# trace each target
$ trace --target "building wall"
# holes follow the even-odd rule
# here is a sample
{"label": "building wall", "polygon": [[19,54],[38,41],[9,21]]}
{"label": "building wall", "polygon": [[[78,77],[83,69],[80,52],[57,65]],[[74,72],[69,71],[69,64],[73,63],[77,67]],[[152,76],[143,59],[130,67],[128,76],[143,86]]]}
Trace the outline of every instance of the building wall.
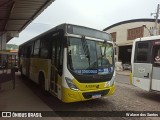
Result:
{"label": "building wall", "polygon": [[[112,33],[116,32],[116,44],[120,46],[123,45],[121,46],[126,45],[132,45],[133,41],[134,40],[128,40],[127,37],[128,33],[128,29],[136,28],[141,27],[144,25],[152,31],[152,27],[153,29],[155,24],[154,22],[134,22],[132,23],[128,23],[119,25],[114,27],[107,30],[105,31],[108,33]],[[145,28],[144,27],[144,31],[143,35],[144,37],[146,36],[150,36],[150,35],[149,31]]]}

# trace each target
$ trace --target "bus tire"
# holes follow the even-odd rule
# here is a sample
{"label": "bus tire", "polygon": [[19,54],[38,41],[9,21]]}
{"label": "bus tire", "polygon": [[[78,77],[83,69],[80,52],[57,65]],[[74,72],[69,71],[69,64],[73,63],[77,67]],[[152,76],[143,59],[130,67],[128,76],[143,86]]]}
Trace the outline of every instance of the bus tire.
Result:
{"label": "bus tire", "polygon": [[40,71],[38,79],[40,88],[44,91],[45,91],[45,78],[43,73],[41,72]]}

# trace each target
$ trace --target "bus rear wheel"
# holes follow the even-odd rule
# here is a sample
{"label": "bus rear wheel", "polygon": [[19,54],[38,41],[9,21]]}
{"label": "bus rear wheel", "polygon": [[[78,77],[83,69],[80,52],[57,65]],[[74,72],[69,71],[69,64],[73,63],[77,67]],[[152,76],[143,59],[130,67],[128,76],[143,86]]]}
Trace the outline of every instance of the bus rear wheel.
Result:
{"label": "bus rear wheel", "polygon": [[39,80],[39,85],[42,90],[45,91],[45,78],[43,73],[41,72],[40,72],[38,80]]}

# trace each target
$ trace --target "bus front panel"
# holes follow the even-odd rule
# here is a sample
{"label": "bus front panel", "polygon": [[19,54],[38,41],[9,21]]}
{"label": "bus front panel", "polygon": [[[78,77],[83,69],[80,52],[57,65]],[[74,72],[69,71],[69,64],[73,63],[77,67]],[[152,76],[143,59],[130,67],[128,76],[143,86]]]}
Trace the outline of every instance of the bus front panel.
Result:
{"label": "bus front panel", "polygon": [[70,38],[68,42],[68,48],[64,49],[63,69],[62,84],[62,101],[67,102],[72,102],[88,100],[110,95],[114,93],[115,89],[115,80],[114,63],[113,46],[111,43],[107,43],[95,41],[86,40],[77,38]]}

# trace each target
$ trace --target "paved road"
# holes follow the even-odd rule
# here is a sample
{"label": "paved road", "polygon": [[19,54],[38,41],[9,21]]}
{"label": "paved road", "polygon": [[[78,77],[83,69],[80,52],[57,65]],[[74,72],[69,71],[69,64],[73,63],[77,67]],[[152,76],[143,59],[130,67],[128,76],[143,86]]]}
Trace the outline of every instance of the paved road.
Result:
{"label": "paved road", "polygon": [[130,79],[128,75],[116,74],[116,82],[120,83],[129,84],[130,84]]}
{"label": "paved road", "polygon": [[[18,101],[21,101],[17,104],[21,107],[18,107],[18,110],[26,110],[26,108],[23,108],[22,106],[28,105],[27,110],[30,108],[32,110],[38,110],[36,109],[47,111],[160,111],[160,93],[156,92],[147,92],[140,89],[125,82],[129,80],[129,76],[117,75],[116,77],[117,81],[116,83],[117,85],[115,94],[111,96],[105,97],[107,98],[102,98],[94,100],[82,102],[72,103],[66,104],[68,103],[63,103],[56,98],[50,95],[46,94],[42,94],[38,88],[38,86],[31,82],[24,79],[19,83],[18,84],[23,84],[26,90],[30,91],[26,96],[22,94],[23,98],[20,98],[20,96],[16,95]],[[10,102],[9,105],[11,105],[12,109],[8,107],[6,109],[6,106],[7,102],[2,102],[5,104],[1,104],[1,101],[0,103],[0,110],[16,110],[16,106],[15,104]],[[153,120],[158,120],[158,118],[148,118],[150,117],[142,118],[130,118],[122,117],[118,119],[125,119],[146,120],[150,120],[155,119]],[[89,117],[83,118],[79,117],[75,119],[82,119],[86,120],[95,119],[99,119],[96,117]],[[72,117],[71,118],[65,117],[60,117],[56,119],[62,119],[73,120],[76,118]],[[19,103],[23,101],[23,99],[30,99],[27,101],[33,101],[33,103]],[[117,119],[116,117],[111,117],[107,119],[109,119],[114,120],[112,119]],[[4,94],[6,101],[8,100],[10,96],[6,97]],[[0,96],[0,101],[5,99],[1,99],[1,93]],[[101,117],[101,119],[106,119],[105,117]],[[16,78],[20,79],[20,75]],[[31,94],[32,95],[28,98],[29,94]],[[17,86],[16,90],[17,88],[18,90],[18,85]]]}

